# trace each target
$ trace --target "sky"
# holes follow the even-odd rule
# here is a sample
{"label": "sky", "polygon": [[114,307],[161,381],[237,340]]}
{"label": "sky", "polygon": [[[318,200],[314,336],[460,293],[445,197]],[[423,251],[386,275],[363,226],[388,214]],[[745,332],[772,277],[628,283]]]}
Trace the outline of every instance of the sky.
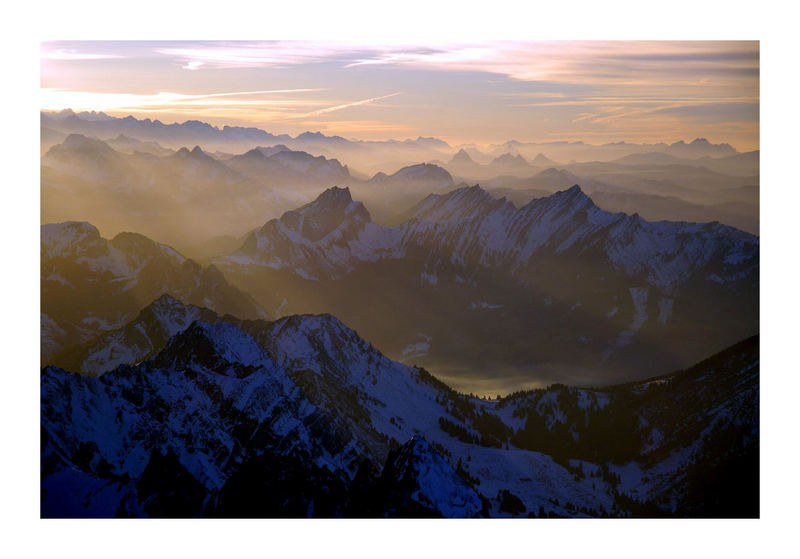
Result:
{"label": "sky", "polygon": [[511,139],[528,142],[583,141],[596,144],[621,141],[654,143],[705,138],[715,143],[728,142],[742,152],[759,148],[759,43],[755,41],[499,41],[468,43],[384,44],[301,41],[238,42],[167,41],[41,42],[41,110],[99,110],[115,116],[150,117],[168,123],[196,119],[216,125],[251,125],[276,133],[297,134],[309,130],[359,139],[438,137],[454,145],[501,143]]}

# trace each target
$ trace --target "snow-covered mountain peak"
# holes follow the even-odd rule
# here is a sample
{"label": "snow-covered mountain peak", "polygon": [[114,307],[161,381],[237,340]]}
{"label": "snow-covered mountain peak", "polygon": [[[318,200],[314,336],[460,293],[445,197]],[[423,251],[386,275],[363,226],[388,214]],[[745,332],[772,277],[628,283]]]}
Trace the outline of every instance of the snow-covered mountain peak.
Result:
{"label": "snow-covered mountain peak", "polygon": [[311,242],[319,241],[336,230],[360,229],[366,223],[371,222],[371,218],[367,210],[361,202],[354,202],[348,187],[341,188],[334,186],[326,190],[310,203],[296,210],[287,212],[279,219],[282,224]]}
{"label": "snow-covered mountain peak", "polygon": [[615,215],[601,210],[596,206],[589,196],[584,193],[580,186],[576,184],[570,188],[565,190],[559,191],[547,197],[535,199],[522,208],[522,212],[531,213],[542,216],[547,215],[553,217],[557,216],[561,219],[569,219],[578,212],[591,210],[595,210],[599,214],[611,216]]}
{"label": "snow-covered mountain peak", "polygon": [[[332,187],[326,190],[312,202],[268,222],[260,229],[252,234],[238,251],[216,261],[223,268],[241,265],[257,265],[277,269],[291,266],[297,274],[307,279],[317,279],[321,268],[329,274],[342,268],[349,269],[351,257],[355,251],[370,258],[375,244],[385,244],[383,229],[372,223],[370,215],[363,203],[352,200],[349,188]],[[370,232],[362,243],[360,237],[368,228]]]}
{"label": "snow-covered mountain peak", "polygon": [[254,340],[252,336],[233,324],[224,322],[214,323],[207,323],[196,321],[183,331],[172,337],[163,351],[156,356],[154,360],[158,367],[169,366],[175,368],[190,365],[199,365],[219,372],[225,370],[227,365],[235,369],[234,374],[241,377],[243,368],[270,365],[272,362],[265,350]]}
{"label": "snow-covered mountain peak", "polygon": [[409,212],[415,218],[436,222],[453,221],[481,216],[502,208],[510,209],[514,206],[504,198],[495,198],[478,185],[460,188],[445,194],[430,194]]}
{"label": "snow-covered mountain peak", "polygon": [[70,254],[84,246],[91,244],[100,240],[100,234],[98,228],[87,222],[67,221],[69,222],[46,224],[41,226],[41,249],[43,257],[50,258],[59,255]]}
{"label": "snow-covered mountain peak", "polygon": [[236,267],[254,265],[277,269],[289,269],[307,279],[337,278],[351,271],[362,262],[404,258],[408,251],[423,247],[432,248],[452,263],[503,267],[514,273],[531,265],[535,254],[545,247],[558,254],[574,250],[576,255],[595,250],[617,270],[630,277],[643,274],[641,281],[669,290],[686,281],[701,269],[719,260],[725,268],[707,275],[706,281],[725,283],[746,277],[758,252],[758,238],[718,224],[690,224],[674,222],[647,222],[639,216],[608,212],[598,208],[578,184],[569,188],[535,200],[518,209],[505,199],[496,199],[477,186],[460,188],[442,195],[430,195],[410,211],[411,219],[396,227],[384,227],[372,223],[365,208],[352,200],[347,189],[330,189],[312,203],[268,223],[238,252],[219,261],[226,270],[236,272]]}

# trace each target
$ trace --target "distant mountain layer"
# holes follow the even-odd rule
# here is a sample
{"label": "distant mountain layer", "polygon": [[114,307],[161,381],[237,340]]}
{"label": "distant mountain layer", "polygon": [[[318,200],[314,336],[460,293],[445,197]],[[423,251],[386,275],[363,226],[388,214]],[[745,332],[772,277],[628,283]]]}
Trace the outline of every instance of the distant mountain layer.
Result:
{"label": "distant mountain layer", "polygon": [[91,219],[104,230],[134,230],[182,247],[195,245],[211,237],[225,235],[239,235],[263,222],[265,216],[277,215],[309,198],[303,189],[315,189],[350,180],[348,169],[336,160],[288,149],[284,146],[259,147],[249,152],[220,161],[197,146],[163,153],[148,143],[151,149],[126,139],[106,142],[78,134],[71,134],[60,144],[53,146],[42,158],[42,212],[44,222]]}
{"label": "distant mountain layer", "polygon": [[128,174],[123,178],[128,182],[143,180],[156,183],[167,171],[176,172],[168,167],[195,165],[193,169],[183,172],[206,182],[212,178],[225,183],[238,182],[247,177],[269,183],[288,183],[306,184],[350,179],[348,169],[336,160],[289,149],[282,145],[267,147],[257,147],[243,154],[220,161],[196,146],[192,149],[183,147],[176,151],[166,150],[156,144],[136,141],[121,136],[114,140],[104,141],[78,134],[70,134],[63,142],[52,147],[44,156],[43,163],[58,169],[69,171],[84,179],[103,178]]}
{"label": "distant mountain layer", "polygon": [[654,144],[639,144],[627,142],[618,142],[599,145],[588,144],[582,141],[541,143],[529,142],[509,141],[502,144],[490,146],[490,150],[496,153],[512,152],[525,153],[537,153],[547,152],[547,156],[563,161],[571,159],[570,154],[581,154],[582,161],[597,160],[606,161],[634,153],[663,152],[676,157],[692,159],[706,157],[717,158],[731,156],[738,152],[728,143],[713,144],[704,138],[697,138],[688,143],[682,140],[669,144],[662,142]]}
{"label": "distant mountain layer", "polygon": [[640,153],[631,154],[614,161],[621,164],[639,166],[666,165],[689,165],[705,167],[712,171],[725,174],[741,176],[758,176],[760,167],[759,166],[760,154],[758,150],[745,153],[739,153],[719,158],[713,158],[709,156],[698,158],[683,158],[664,152]]}
{"label": "distant mountain layer", "polygon": [[[460,184],[479,183],[488,189],[561,190],[578,183],[586,191],[621,192],[680,198],[692,204],[709,206],[711,219],[738,226],[757,221],[757,206],[747,209],[750,217],[728,219],[739,210],[729,211],[721,205],[733,202],[726,193],[735,188],[758,186],[758,152],[719,157],[682,158],[636,144],[599,146],[579,145],[589,157],[603,153],[601,162],[557,164],[538,149],[521,154],[511,147],[488,155],[462,149],[458,159],[443,145],[429,139],[398,142],[357,142],[311,132],[278,142],[275,137],[227,142],[219,140],[225,133],[180,137],[178,141],[165,143],[127,131],[114,135],[104,130],[71,133],[43,126],[42,149],[50,146],[50,139],[64,138],[42,157],[42,222],[89,220],[108,231],[135,230],[185,250],[210,238],[222,236],[239,237],[271,218],[311,200],[323,187],[350,186],[369,207],[376,222],[397,224],[399,214],[429,193],[442,193]],[[113,124],[122,120],[91,113],[82,122],[89,127]],[[83,116],[44,114],[54,126]],[[667,218],[686,219],[689,214],[679,213]],[[352,170],[345,161],[372,175]],[[468,153],[475,153],[484,164],[478,164]],[[206,224],[202,231],[191,225],[200,222]]]}
{"label": "distant mountain layer", "polygon": [[420,187],[428,189],[436,189],[452,187],[454,183],[452,176],[444,169],[436,165],[430,164],[419,164],[405,167],[390,175],[380,172],[373,176],[368,182],[369,184],[410,188]]}
{"label": "distant mountain layer", "polygon": [[[425,371],[392,362],[332,316],[287,316],[274,322],[214,318],[187,324],[189,316],[211,317],[213,313],[161,297],[118,333],[123,336],[112,342],[132,347],[128,335],[137,329],[148,340],[157,340],[146,361],[89,378],[52,367],[41,370],[42,510],[43,517],[98,517],[121,516],[179,517],[432,516],[758,516],[758,339],[748,340],[682,373],[604,390],[557,387],[512,395],[501,400],[482,400],[459,395]],[[107,345],[88,345],[103,354]],[[178,325],[164,338],[167,325]]]}
{"label": "distant mountain layer", "polygon": [[241,144],[290,143],[306,145],[325,144],[345,149],[355,147],[386,146],[396,148],[408,147],[418,149],[450,149],[449,145],[440,139],[420,137],[403,141],[391,140],[381,142],[373,141],[348,140],[340,136],[327,136],[319,132],[305,132],[294,137],[286,134],[275,135],[255,127],[227,126],[218,127],[196,120],[188,120],[182,123],[165,124],[159,120],[140,119],[130,116],[122,118],[114,117],[101,113],[76,113],[68,109],[60,112],[41,112],[41,123],[43,128],[68,133],[75,133],[105,138],[112,138],[121,134],[143,140],[174,144],[208,143],[213,144]]}
{"label": "distant mountain layer", "polygon": [[[159,142],[166,145],[207,144],[248,144],[252,145],[281,143],[294,147],[344,151],[385,149],[394,152],[421,153],[426,152],[430,155],[445,153],[453,154],[453,148],[441,139],[420,137],[404,140],[371,141],[346,139],[340,136],[327,136],[319,132],[305,132],[294,137],[284,134],[276,135],[254,127],[227,126],[217,127],[194,119],[179,123],[165,124],[158,120],[140,119],[130,116],[119,118],[100,113],[75,113],[69,109],[59,112],[41,112],[41,125],[43,130],[61,133],[76,133],[104,138],[114,138],[121,134],[141,140]],[[631,153],[662,152],[678,157],[692,159],[707,157],[717,158],[735,155],[737,150],[727,144],[713,144],[701,137],[689,142],[679,141],[674,143],[640,144],[621,142],[599,145],[587,144],[583,142],[557,142],[543,143],[511,141],[488,148],[493,157],[515,154],[530,157],[535,165],[545,166],[549,157],[564,162],[577,158],[582,161],[597,159],[606,161],[624,156]],[[468,162],[462,156],[454,162]]]}

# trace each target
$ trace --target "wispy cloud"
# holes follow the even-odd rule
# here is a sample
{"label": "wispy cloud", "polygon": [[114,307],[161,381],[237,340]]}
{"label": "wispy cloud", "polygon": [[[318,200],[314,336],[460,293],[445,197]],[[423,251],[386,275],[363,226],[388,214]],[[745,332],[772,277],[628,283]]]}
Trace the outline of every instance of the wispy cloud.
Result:
{"label": "wispy cloud", "polygon": [[394,122],[369,120],[321,120],[319,121],[309,120],[303,122],[303,125],[316,130],[324,130],[339,134],[354,134],[379,132],[384,133],[405,133],[414,128],[407,125]]}
{"label": "wispy cloud", "polygon": [[697,72],[720,71],[730,74],[758,70],[759,51],[757,42],[726,43],[705,41],[697,42],[640,42],[620,41],[560,42],[556,41],[536,42],[518,42],[504,41],[473,45],[446,44],[430,50],[399,48],[372,53],[345,66],[348,67],[391,64],[444,70],[475,71],[503,74],[522,81],[560,81],[633,83],[645,81],[652,75],[668,76],[678,80],[695,80]]}
{"label": "wispy cloud", "polygon": [[[138,94],[78,91],[54,88],[41,88],[41,107],[46,110],[58,110],[69,108],[76,110],[124,111],[139,114],[144,113],[180,115],[203,114],[205,119],[211,117],[234,118],[240,120],[262,121],[266,119],[276,122],[298,121],[322,116],[348,108],[366,105],[402,94],[398,92],[371,98],[345,102],[303,97],[308,93],[324,91],[320,88],[305,88],[222,92],[202,94],[191,94],[168,92],[161,92],[153,94]],[[381,129],[377,121],[353,121],[346,129],[376,131]],[[398,130],[403,129],[395,124],[385,128]]]}
{"label": "wispy cloud", "polygon": [[168,57],[172,57],[184,62],[183,68],[193,70],[203,67],[226,68],[284,67],[284,66],[319,62],[342,56],[353,56],[364,49],[353,44],[339,43],[319,43],[303,41],[274,41],[270,42],[244,43],[237,42],[206,45],[194,45],[157,48],[154,52]]}
{"label": "wispy cloud", "polygon": [[46,48],[42,48],[41,53],[41,59],[58,60],[66,61],[114,59],[122,58],[120,54],[82,52],[74,49],[60,49],[50,50]]}
{"label": "wispy cloud", "polygon": [[[153,94],[140,94],[76,91],[57,88],[42,88],[41,93],[41,105],[42,109],[57,110],[66,108],[100,110],[128,109],[127,110],[167,107],[178,108],[182,106],[222,106],[226,105],[287,106],[295,105],[308,106],[318,105],[319,101],[311,102],[286,95],[323,91],[317,88],[305,88],[222,92],[199,94],[188,94],[168,92],[161,92]],[[230,97],[250,97],[255,99],[237,99],[233,102],[225,99]]]}
{"label": "wispy cloud", "polygon": [[381,100],[399,95],[403,92],[396,92],[387,95],[361,100],[346,103],[320,109],[296,116],[295,118],[305,118],[314,117],[352,107],[369,104]]}
{"label": "wispy cloud", "polygon": [[[219,118],[228,123],[283,126],[296,132],[314,122],[350,122],[335,115],[344,114],[367,134],[381,130],[377,122],[402,122],[422,135],[439,135],[466,141],[500,141],[509,137],[528,138],[567,135],[572,138],[604,136],[610,140],[661,136],[662,140],[700,136],[716,137],[752,148],[758,145],[759,45],[757,41],[500,41],[362,44],[352,41],[124,42],[55,42],[42,44],[42,107],[46,109],[70,108],[165,115]],[[282,88],[301,83],[309,88],[248,91],[265,83]],[[403,101],[381,102],[403,90]],[[119,64],[102,64],[105,58],[120,58]],[[739,140],[719,137],[724,132],[738,135]],[[119,93],[109,93],[109,84],[119,84]],[[394,93],[362,99],[385,90]],[[217,93],[201,95],[196,92],[216,89]],[[214,70],[214,80],[202,79]]]}

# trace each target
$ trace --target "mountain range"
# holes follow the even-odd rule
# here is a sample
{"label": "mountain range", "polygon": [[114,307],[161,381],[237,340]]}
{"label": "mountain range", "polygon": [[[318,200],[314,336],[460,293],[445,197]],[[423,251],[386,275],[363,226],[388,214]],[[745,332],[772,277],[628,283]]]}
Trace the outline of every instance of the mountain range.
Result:
{"label": "mountain range", "polygon": [[395,358],[435,368],[456,384],[493,364],[493,371],[506,370],[510,377],[545,366],[540,376],[554,382],[592,383],[598,380],[590,371],[625,377],[657,361],[664,371],[683,367],[758,331],[759,238],[717,223],[647,222],[637,215],[615,214],[599,209],[578,185],[518,208],[506,199],[496,199],[476,185],[429,196],[409,211],[405,223],[392,227],[375,224],[364,204],[353,200],[348,189],[330,188],[311,203],[271,221],[249,235],[239,250],[212,260],[233,284],[250,293],[272,314],[332,312]]}
{"label": "mountain range", "polygon": [[[43,140],[58,141],[60,135],[75,133],[106,139],[114,138],[121,134],[144,141],[153,141],[174,149],[189,144],[201,144],[212,150],[234,146],[245,151],[259,145],[281,143],[298,150],[315,152],[340,158],[346,154],[353,156],[359,153],[382,157],[384,162],[410,156],[420,160],[433,160],[447,154],[446,160],[453,156],[453,148],[442,139],[419,137],[415,139],[378,141],[346,139],[340,136],[328,136],[320,132],[305,132],[294,137],[286,134],[275,134],[253,127],[228,126],[218,127],[196,120],[188,120],[182,123],[165,124],[158,120],[140,119],[130,116],[121,118],[94,112],[77,112],[67,109],[59,112],[41,112],[40,116]],[[539,156],[558,161],[609,161],[634,153],[662,152],[676,157],[691,159],[728,157],[738,152],[728,144],[713,144],[702,137],[687,143],[682,140],[672,143],[639,144],[622,142],[594,145],[581,142],[547,142],[543,143],[511,141],[489,146],[486,150],[492,159],[506,154],[519,155],[533,160]],[[475,149],[466,145],[460,149]]]}
{"label": "mountain range", "polygon": [[295,136],[236,126],[217,127],[195,120],[179,123],[67,110],[41,113],[40,339],[41,517],[58,517],[282,517],[759,517],[759,152],[738,153],[732,146],[704,140],[655,144],[510,141],[490,146],[452,145],[434,137],[369,142],[308,131]]}
{"label": "mountain range", "polygon": [[[263,221],[265,215],[277,214],[307,200],[306,188],[315,191],[331,182],[348,181],[348,169],[337,161],[285,149],[276,150],[268,156],[263,154],[272,148],[259,148],[224,161],[216,159],[197,146],[191,149],[185,147],[161,156],[141,152],[125,153],[115,150],[106,142],[73,133],[61,143],[51,148],[42,158],[42,218],[44,222],[90,219],[105,231],[136,230],[183,249],[220,235],[240,236]],[[202,230],[196,227],[196,223],[204,223]]]}
{"label": "mountain range", "polygon": [[[379,169],[372,177],[329,155],[324,134],[300,135],[309,140],[299,150],[282,143],[271,145],[256,144],[237,154],[183,146],[172,151],[151,140],[141,140],[121,134],[105,141],[80,134],[67,134],[42,156],[42,223],[85,219],[109,231],[134,230],[205,258],[208,251],[194,249],[216,237],[241,237],[267,219],[313,199],[320,189],[334,185],[349,185],[381,224],[398,224],[403,211],[429,193],[442,193],[458,185],[479,183],[487,190],[501,189],[514,200],[554,192],[579,183],[586,192],[614,193],[604,206],[613,211],[624,211],[648,196],[640,212],[645,218],[696,221],[714,220],[758,233],[758,152],[718,158],[684,159],[659,152],[636,152],[611,162],[556,164],[539,151],[534,161],[545,166],[530,165],[521,155],[505,152],[486,164],[474,163],[465,149],[460,152],[471,160],[442,163],[441,152],[428,150],[443,148],[434,140],[411,144],[386,142],[384,147],[342,152],[348,163],[354,160]],[[417,149],[400,155],[384,150],[396,144]],[[755,195],[744,199],[735,194],[743,189],[755,189]],[[90,124],[108,121],[93,115]],[[201,229],[191,226],[199,221],[207,225]],[[341,138],[332,143],[337,146],[348,141]]]}
{"label": "mountain range", "polygon": [[[211,317],[214,313],[162,297],[141,313],[153,319],[135,321],[118,332],[139,329],[157,343],[145,361],[118,365],[99,376],[84,376],[51,366],[42,370],[42,515],[46,517],[154,516],[158,517],[381,516],[752,516],[758,514],[758,338],[749,339],[683,372],[601,390],[569,388],[559,385],[488,401],[458,394],[423,370],[393,362],[331,315],[288,316],[273,322],[224,319],[185,321],[187,316]],[[159,335],[179,323],[167,340]]]}

